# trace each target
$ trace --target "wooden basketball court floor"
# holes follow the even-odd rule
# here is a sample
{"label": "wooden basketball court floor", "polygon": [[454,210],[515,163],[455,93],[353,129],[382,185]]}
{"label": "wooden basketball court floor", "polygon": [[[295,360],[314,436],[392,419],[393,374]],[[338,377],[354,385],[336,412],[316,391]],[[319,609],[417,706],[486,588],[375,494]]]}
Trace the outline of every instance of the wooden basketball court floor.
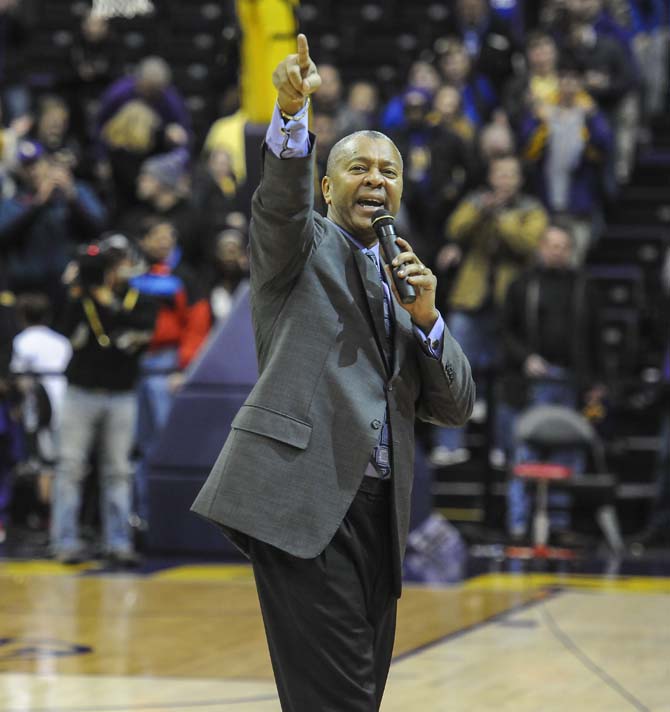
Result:
{"label": "wooden basketball court floor", "polygon": [[[106,574],[92,564],[66,568],[49,561],[0,561],[0,709],[4,712],[279,712],[251,572],[246,565],[198,565],[178,566],[138,575]],[[486,574],[449,588],[407,586],[401,600],[396,648],[382,712],[615,712],[631,710],[670,712],[670,578],[565,576],[532,574]]]}

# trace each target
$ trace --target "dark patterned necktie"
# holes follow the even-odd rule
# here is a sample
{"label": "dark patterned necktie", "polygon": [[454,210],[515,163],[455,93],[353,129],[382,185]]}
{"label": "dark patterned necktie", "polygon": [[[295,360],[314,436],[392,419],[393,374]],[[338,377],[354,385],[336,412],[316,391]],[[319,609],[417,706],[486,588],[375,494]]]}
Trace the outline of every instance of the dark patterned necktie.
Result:
{"label": "dark patterned necktie", "polygon": [[[383,291],[384,324],[386,336],[386,351],[390,363],[392,363],[393,349],[393,323],[390,300],[391,296],[389,288],[382,275],[376,254],[370,250],[365,252],[373,263]],[[390,476],[391,469],[390,464],[390,445],[388,421],[388,406],[380,433],[379,444],[375,448],[371,458],[373,466],[382,478],[386,478]]]}
{"label": "dark patterned necktie", "polygon": [[393,321],[391,313],[390,295],[389,288],[383,276],[375,253],[371,250],[366,252],[367,255],[375,265],[375,269],[382,287],[384,298],[383,302],[384,310],[384,323],[387,342],[387,353],[392,356],[393,350],[393,346],[392,342],[393,334]]}

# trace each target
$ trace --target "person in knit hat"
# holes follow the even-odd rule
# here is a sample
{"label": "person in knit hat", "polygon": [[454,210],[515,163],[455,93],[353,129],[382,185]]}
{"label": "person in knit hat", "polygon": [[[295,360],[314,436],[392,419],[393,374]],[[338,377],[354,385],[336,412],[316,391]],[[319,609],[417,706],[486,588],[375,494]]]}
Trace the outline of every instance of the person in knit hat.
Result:
{"label": "person in knit hat", "polygon": [[185,148],[178,148],[169,152],[153,156],[147,159],[141,164],[138,185],[138,197],[152,197],[160,187],[176,192],[184,192],[189,156]]}
{"label": "person in knit hat", "polygon": [[[196,217],[190,203],[190,177],[188,171],[189,154],[183,147],[166,153],[150,157],[142,163],[136,184],[136,195],[139,202],[137,207],[121,217],[117,226],[120,231],[139,238],[138,226],[144,223],[149,216],[158,216],[174,224],[180,239],[180,247],[185,248],[192,243],[195,238],[193,234]],[[188,249],[183,250],[188,253]]]}

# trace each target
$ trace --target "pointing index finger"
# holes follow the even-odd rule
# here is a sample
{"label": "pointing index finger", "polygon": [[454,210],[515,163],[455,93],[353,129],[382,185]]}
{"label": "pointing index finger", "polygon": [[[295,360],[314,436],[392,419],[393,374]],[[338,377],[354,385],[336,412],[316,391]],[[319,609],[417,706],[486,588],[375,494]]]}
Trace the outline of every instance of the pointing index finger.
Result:
{"label": "pointing index finger", "polygon": [[297,44],[298,64],[301,69],[308,69],[310,61],[308,41],[305,34],[300,33],[297,37]]}

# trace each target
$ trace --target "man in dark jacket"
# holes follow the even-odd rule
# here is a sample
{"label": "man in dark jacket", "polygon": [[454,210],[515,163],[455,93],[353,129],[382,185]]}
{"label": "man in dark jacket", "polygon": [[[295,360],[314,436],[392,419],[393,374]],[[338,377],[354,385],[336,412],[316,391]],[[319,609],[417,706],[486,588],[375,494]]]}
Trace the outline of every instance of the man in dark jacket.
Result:
{"label": "man in dark jacket", "polygon": [[[592,311],[594,300],[589,296],[584,276],[572,267],[574,243],[568,230],[551,224],[543,235],[538,250],[538,263],[512,283],[506,296],[501,320],[505,370],[505,394],[498,415],[508,452],[516,461],[530,458],[530,453],[519,450],[512,453],[511,433],[514,417],[518,409],[531,405],[554,404],[577,408],[580,393],[590,385],[595,334]],[[523,536],[527,524],[528,506],[523,481],[515,479],[510,482],[508,493],[508,526],[513,536]],[[565,463],[583,470],[583,459],[569,452]]]}

